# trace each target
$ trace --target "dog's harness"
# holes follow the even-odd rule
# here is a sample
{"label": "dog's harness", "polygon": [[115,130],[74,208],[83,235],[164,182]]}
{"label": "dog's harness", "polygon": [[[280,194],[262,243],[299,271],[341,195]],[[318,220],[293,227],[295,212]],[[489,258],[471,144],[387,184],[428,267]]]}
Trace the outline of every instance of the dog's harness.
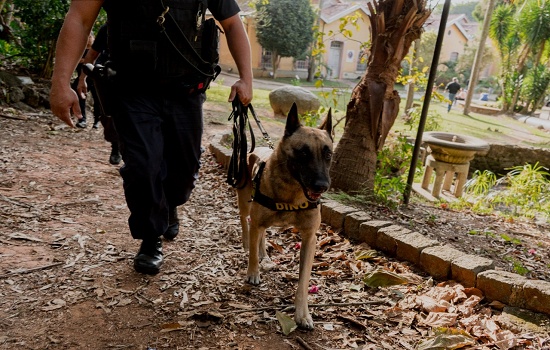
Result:
{"label": "dog's harness", "polygon": [[294,204],[277,202],[273,199],[265,195],[260,192],[260,186],[261,176],[265,167],[266,162],[262,161],[259,165],[258,170],[254,176],[252,182],[253,186],[252,195],[252,201],[256,202],[261,205],[271,210],[276,211],[294,211],[314,209],[318,207],[320,201],[312,202],[307,201],[298,205]]}

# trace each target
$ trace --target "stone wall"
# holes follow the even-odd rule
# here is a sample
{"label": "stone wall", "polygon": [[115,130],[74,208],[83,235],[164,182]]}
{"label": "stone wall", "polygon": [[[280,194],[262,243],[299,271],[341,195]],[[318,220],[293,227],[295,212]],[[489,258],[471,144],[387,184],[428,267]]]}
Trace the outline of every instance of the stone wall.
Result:
{"label": "stone wall", "polygon": [[504,169],[520,165],[531,164],[533,165],[539,161],[539,165],[550,168],[550,150],[535,148],[498,144],[491,144],[491,148],[487,154],[483,156],[477,155],[470,163],[470,175],[476,170],[489,170],[498,175],[505,175],[509,170]]}

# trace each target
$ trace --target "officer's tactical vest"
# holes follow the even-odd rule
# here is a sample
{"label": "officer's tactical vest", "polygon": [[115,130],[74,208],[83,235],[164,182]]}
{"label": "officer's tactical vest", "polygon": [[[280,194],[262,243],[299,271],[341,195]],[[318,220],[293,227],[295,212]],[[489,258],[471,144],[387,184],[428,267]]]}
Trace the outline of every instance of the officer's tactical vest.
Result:
{"label": "officer's tactical vest", "polygon": [[[212,47],[202,42],[205,24],[204,15],[207,9],[208,0],[105,0],[104,7],[108,15],[108,39],[111,58],[118,76],[136,79],[180,79],[185,82],[193,83],[205,79],[205,76],[212,74],[217,62],[212,62]],[[213,31],[209,26],[206,31]]]}

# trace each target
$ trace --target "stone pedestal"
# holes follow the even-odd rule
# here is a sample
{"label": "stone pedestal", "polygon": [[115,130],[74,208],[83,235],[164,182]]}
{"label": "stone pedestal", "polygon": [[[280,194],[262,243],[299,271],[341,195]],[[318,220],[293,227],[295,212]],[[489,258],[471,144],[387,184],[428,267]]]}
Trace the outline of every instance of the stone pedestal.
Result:
{"label": "stone pedestal", "polygon": [[435,171],[435,180],[431,192],[434,197],[439,198],[442,190],[450,191],[454,180],[454,186],[453,195],[458,198],[462,196],[464,186],[466,182],[469,169],[469,162],[458,164],[449,163],[435,160],[431,155],[427,157],[424,175],[421,187],[426,190],[428,190],[433,171]]}

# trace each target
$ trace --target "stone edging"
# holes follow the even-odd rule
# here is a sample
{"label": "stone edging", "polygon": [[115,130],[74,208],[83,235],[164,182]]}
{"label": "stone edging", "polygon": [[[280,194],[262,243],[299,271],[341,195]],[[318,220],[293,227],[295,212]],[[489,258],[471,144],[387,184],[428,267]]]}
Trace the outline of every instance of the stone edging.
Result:
{"label": "stone edging", "polygon": [[[474,255],[470,255],[428,238],[421,234],[387,221],[381,221],[375,220],[363,211],[344,205],[332,200],[323,200],[321,209],[322,221],[336,230],[341,230],[346,237],[366,243],[370,246],[398,259],[407,261],[416,265],[436,279],[441,280],[453,279],[466,287],[475,287],[481,290],[489,301],[499,301],[511,306],[523,308],[550,315],[550,282],[539,280],[530,280],[518,274],[496,270],[492,260]],[[222,145],[222,139],[228,135],[215,135],[211,141],[209,148],[219,163],[227,170],[232,151]]]}

